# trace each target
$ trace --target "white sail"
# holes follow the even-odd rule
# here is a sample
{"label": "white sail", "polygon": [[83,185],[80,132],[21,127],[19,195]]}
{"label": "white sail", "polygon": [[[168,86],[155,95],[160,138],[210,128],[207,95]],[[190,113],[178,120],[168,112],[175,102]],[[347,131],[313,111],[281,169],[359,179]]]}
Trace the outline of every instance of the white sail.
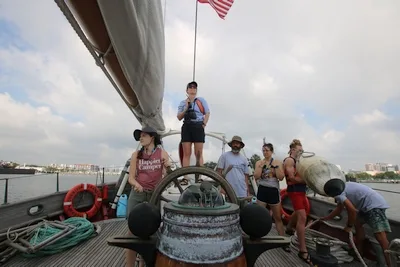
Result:
{"label": "white sail", "polygon": [[141,124],[151,126],[160,132],[165,132],[165,127],[162,115],[162,105],[164,92],[165,70],[165,50],[164,27],[161,0],[120,0],[116,1],[104,0],[54,0],[58,5],[91,54],[126,104]]}
{"label": "white sail", "polygon": [[165,127],[162,117],[162,103],[164,91],[165,69],[165,50],[164,27],[161,2],[160,0],[120,0],[116,1],[104,0],[97,0],[99,6],[116,54],[126,78],[138,98],[139,105],[133,109],[144,120],[145,124],[149,124],[159,130],[163,132]]}

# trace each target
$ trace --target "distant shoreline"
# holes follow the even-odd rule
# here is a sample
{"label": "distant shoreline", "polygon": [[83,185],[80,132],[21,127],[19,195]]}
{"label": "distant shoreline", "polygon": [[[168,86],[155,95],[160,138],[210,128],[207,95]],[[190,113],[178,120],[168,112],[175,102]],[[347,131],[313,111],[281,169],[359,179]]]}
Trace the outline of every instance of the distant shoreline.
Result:
{"label": "distant shoreline", "polygon": [[[85,173],[69,172],[60,172],[59,175],[97,175],[102,176],[103,173],[101,172],[95,172]],[[105,171],[104,175],[120,175],[120,173],[106,172]]]}
{"label": "distant shoreline", "polygon": [[358,180],[359,183],[376,183],[391,184],[400,183],[400,180],[383,181],[375,180]]}
{"label": "distant shoreline", "polygon": [[[86,175],[90,176],[97,175],[102,176],[103,173],[101,172],[60,172],[58,173],[60,176],[65,175],[75,175],[79,176]],[[36,175],[56,175],[57,173],[58,172],[50,173],[40,172],[36,172]],[[120,175],[120,173],[114,172],[104,172],[105,177],[107,175]]]}

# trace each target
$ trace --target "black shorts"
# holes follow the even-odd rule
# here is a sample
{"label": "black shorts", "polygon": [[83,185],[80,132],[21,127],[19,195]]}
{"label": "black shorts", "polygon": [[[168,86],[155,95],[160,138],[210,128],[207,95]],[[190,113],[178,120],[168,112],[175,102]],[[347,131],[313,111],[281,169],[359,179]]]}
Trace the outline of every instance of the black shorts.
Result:
{"label": "black shorts", "polygon": [[257,199],[260,201],[271,205],[275,205],[279,203],[280,201],[280,193],[278,189],[273,187],[268,187],[260,185],[258,186]]}
{"label": "black shorts", "polygon": [[202,122],[194,123],[185,123],[182,125],[181,132],[181,142],[201,143],[205,143],[205,133],[204,128],[202,124]]}

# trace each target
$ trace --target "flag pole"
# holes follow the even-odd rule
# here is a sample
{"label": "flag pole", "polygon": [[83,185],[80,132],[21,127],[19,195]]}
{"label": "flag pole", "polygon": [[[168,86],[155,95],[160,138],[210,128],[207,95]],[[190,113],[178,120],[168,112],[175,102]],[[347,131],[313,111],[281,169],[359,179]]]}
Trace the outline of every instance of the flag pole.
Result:
{"label": "flag pole", "polygon": [[195,81],[196,65],[196,57],[197,39],[197,24],[198,6],[198,0],[194,0],[196,1],[195,16],[195,26],[194,43],[194,50],[193,67],[193,79],[191,80]]}

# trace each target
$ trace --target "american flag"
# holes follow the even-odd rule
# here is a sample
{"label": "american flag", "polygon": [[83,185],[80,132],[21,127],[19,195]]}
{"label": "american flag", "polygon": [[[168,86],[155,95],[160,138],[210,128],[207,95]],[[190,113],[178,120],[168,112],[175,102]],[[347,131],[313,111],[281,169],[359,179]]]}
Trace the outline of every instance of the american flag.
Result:
{"label": "american flag", "polygon": [[232,5],[233,5],[234,0],[198,0],[199,3],[207,3],[211,5],[213,9],[217,12],[218,16],[222,19],[224,19]]}

